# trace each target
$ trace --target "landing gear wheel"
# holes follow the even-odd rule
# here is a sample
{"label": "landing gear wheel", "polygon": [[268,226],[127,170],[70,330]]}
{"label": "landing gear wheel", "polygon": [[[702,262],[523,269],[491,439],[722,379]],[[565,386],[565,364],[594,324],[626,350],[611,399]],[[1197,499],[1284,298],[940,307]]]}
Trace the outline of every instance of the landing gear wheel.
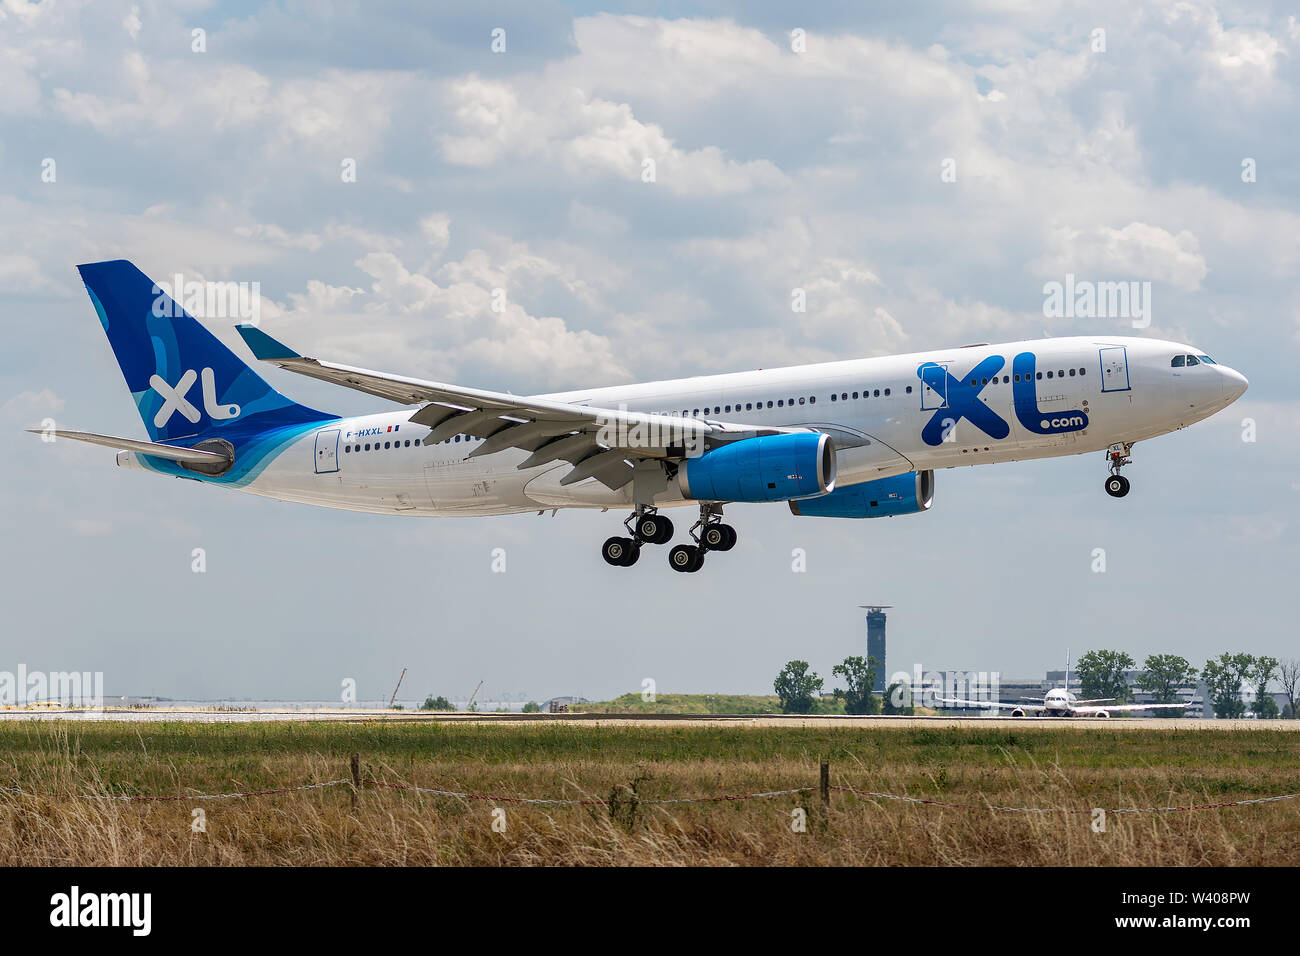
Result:
{"label": "landing gear wheel", "polygon": [[1130,484],[1129,480],[1121,475],[1115,474],[1110,476],[1106,479],[1105,486],[1107,493],[1113,497],[1121,498],[1127,495],[1130,489]]}
{"label": "landing gear wheel", "polygon": [[653,514],[647,514],[641,516],[636,522],[636,537],[643,542],[654,544],[664,544],[673,537],[673,524],[669,518]]}
{"label": "landing gear wheel", "polygon": [[716,550],[727,551],[731,550],[735,546],[737,539],[737,534],[733,526],[722,524],[717,527],[724,532],[725,538],[723,542]]}
{"label": "landing gear wheel", "polygon": [[701,537],[702,543],[708,550],[723,551],[730,551],[734,546],[737,539],[737,534],[732,526],[720,523],[706,526]]}
{"label": "landing gear wheel", "polygon": [[607,539],[602,547],[602,556],[609,565],[627,567],[635,564],[639,556],[640,546],[634,539],[616,536]]}
{"label": "landing gear wheel", "polygon": [[696,572],[702,568],[704,561],[704,550],[693,545],[678,545],[669,552],[669,565],[675,570],[681,572]]}

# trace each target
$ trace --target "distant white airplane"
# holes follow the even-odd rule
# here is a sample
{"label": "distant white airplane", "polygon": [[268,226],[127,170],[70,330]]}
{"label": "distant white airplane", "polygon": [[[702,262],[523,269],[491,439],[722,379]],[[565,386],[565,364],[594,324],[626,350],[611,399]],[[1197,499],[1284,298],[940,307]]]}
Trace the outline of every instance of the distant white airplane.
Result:
{"label": "distant white airplane", "polygon": [[1037,703],[1010,703],[943,698],[937,699],[936,703],[973,707],[1010,709],[1012,717],[1024,717],[1031,713],[1051,717],[1089,716],[1103,718],[1109,718],[1113,713],[1175,708],[1186,710],[1188,703],[1167,704],[1116,704],[1114,698],[1106,698],[1081,700],[1068,690],[1069,680],[1069,657],[1067,651],[1067,657],[1064,686],[1049,690],[1044,698],[1022,697],[1021,700]]}
{"label": "distant white airplane", "polygon": [[1135,442],[1186,427],[1227,407],[1247,389],[1247,378],[1189,345],[1109,334],[947,348],[909,354],[527,396],[414,379],[305,357],[251,325],[237,327],[256,359],[408,406],[396,412],[344,417],[304,407],[281,395],[131,263],[117,259],[78,267],[149,435],[149,441],[53,428],[43,433],[118,448],[117,464],[274,498],[346,510],[410,516],[478,516],[569,508],[627,508],[626,534],[608,538],[601,551],[607,564],[635,564],[643,545],[670,542],[674,524],[660,509],[698,506],[689,542],[670,549],[669,564],[676,571],[699,571],[708,552],[731,550],[737,532],[722,520],[723,505],[734,502],[785,502],[796,516],[870,518],[927,511],[932,505],[935,469],[1107,451],[1106,492],[1117,498],[1129,493],[1129,480],[1120,474]]}

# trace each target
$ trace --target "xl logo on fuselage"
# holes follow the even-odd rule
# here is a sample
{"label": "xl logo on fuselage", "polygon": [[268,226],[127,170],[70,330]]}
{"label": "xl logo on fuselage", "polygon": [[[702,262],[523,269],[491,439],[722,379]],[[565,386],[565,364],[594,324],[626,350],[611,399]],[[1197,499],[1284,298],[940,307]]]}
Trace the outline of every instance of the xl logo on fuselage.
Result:
{"label": "xl logo on fuselage", "polygon": [[[175,412],[179,412],[192,423],[199,423],[201,416],[200,411],[185,397],[201,374],[190,368],[181,377],[175,386],[170,385],[156,373],[150,377],[150,385],[164,400],[154,418],[155,427],[163,428]],[[202,371],[202,397],[204,409],[210,419],[218,420],[232,419],[240,414],[240,406],[236,404],[223,405],[217,402],[214,370],[206,366]]]}
{"label": "xl logo on fuselage", "polygon": [[[989,356],[979,363],[962,379],[955,378],[947,369],[933,362],[922,363],[916,373],[924,385],[946,399],[922,429],[921,438],[927,445],[938,446],[960,419],[965,418],[996,441],[1008,437],[1010,429],[1006,421],[978,397],[980,393],[1006,364],[1002,356]],[[1045,435],[1082,430],[1088,426],[1088,416],[1081,410],[1057,411],[1044,414],[1039,411],[1036,390],[1036,355],[1030,351],[1015,355],[1012,367],[1012,394],[1014,411],[1021,426],[1033,434]]]}

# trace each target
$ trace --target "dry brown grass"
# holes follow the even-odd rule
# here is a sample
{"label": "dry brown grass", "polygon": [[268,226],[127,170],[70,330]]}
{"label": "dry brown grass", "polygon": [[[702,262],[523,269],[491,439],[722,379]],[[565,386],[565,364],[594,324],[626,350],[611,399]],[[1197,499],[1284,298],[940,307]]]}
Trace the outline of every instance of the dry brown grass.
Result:
{"label": "dry brown grass", "polygon": [[[1075,809],[1213,803],[1300,791],[1300,758],[1293,734],[1148,730],[943,730],[730,728],[457,727],[323,724],[147,725],[69,723],[0,726],[0,784],[56,793],[177,795],[296,785],[347,777],[347,753],[361,751],[365,774],[384,781],[495,795],[600,799],[635,781],[640,800],[739,793],[815,785],[819,757],[830,756],[833,784],[960,803]],[[506,832],[491,829],[494,803],[366,787],[353,814],[347,786],[327,790],[220,801],[132,802],[0,794],[0,845],[9,861],[34,865],[638,865],[1293,865],[1300,849],[1300,800],[1193,812],[1108,816],[1106,833],[1093,833],[1089,813],[1011,813],[883,801],[836,792],[826,813],[815,795],[668,807],[639,802],[630,826],[613,820],[607,806],[535,807],[504,803]],[[791,811],[802,805],[808,812],[807,833],[793,832]],[[191,832],[191,810],[206,810],[207,833]]]}

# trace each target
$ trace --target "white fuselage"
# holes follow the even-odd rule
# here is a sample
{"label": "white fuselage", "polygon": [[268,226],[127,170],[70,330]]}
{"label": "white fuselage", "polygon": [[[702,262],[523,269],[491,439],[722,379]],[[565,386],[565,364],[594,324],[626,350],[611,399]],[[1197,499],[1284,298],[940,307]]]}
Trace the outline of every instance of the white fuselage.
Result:
{"label": "white fuselage", "polygon": [[[570,403],[763,426],[808,426],[830,433],[838,451],[838,487],[907,472],[1078,454],[1142,440],[1183,428],[1224,408],[1245,390],[1245,377],[1220,364],[1171,367],[1173,355],[1204,354],[1187,345],[1136,338],[1100,336],[1036,340],[572,391],[543,397]],[[562,487],[559,480],[573,467],[563,460],[519,470],[529,453],[515,448],[470,458],[481,442],[464,435],[426,447],[421,441],[430,429],[411,422],[412,408],[340,419],[304,433],[282,450],[242,490],[273,498],[361,512],[437,516],[504,514],[564,507],[631,507],[632,484],[614,491],[592,478]],[[1041,426],[1071,429],[1044,434],[1031,429],[1016,408],[1013,360],[1024,352],[1033,354],[1036,369],[1031,392]],[[977,402],[1009,426],[1004,437],[994,437],[961,410],[980,411]],[[691,504],[672,482],[655,503],[659,508]],[[146,468],[134,453],[122,452],[118,463]],[[923,383],[918,369],[932,363],[948,373],[930,372]],[[944,425],[944,440],[935,441],[933,419]],[[985,373],[971,386],[971,371],[982,366]]]}

